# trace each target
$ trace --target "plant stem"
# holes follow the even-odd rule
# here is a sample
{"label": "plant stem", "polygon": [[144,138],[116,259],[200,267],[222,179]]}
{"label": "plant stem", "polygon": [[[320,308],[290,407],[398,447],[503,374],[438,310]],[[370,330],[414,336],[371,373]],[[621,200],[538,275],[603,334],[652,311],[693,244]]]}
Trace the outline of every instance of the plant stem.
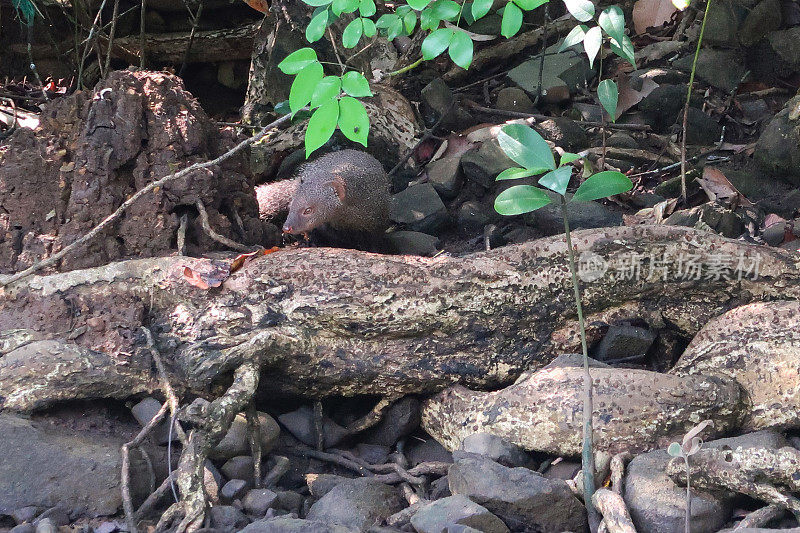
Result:
{"label": "plant stem", "polygon": [[423,62],[423,58],[421,56],[419,59],[412,63],[400,69],[386,74],[386,77],[399,75],[411,70],[416,67]]}
{"label": "plant stem", "polygon": [[688,113],[697,63],[701,46],[707,18],[712,0],[708,0],[706,6],[702,22],[691,70],[683,116],[682,128],[681,151],[681,197],[685,205],[687,200],[686,183],[686,142],[688,119]]}
{"label": "plant stem", "polygon": [[584,501],[589,517],[589,524],[599,524],[599,516],[592,502],[592,497],[595,490],[594,473],[593,436],[592,421],[593,409],[592,382],[589,370],[588,352],[585,327],[576,267],[576,263],[572,246],[568,218],[566,198],[561,195],[561,208],[565,231],[565,235],[568,253],[568,259],[575,299],[580,331],[584,370],[583,439],[582,464],[584,487]]}
{"label": "plant stem", "polygon": [[690,475],[689,456],[685,454],[684,458],[685,462],[687,479],[686,482],[686,504],[685,527],[685,533],[691,533],[691,503],[690,480]]}

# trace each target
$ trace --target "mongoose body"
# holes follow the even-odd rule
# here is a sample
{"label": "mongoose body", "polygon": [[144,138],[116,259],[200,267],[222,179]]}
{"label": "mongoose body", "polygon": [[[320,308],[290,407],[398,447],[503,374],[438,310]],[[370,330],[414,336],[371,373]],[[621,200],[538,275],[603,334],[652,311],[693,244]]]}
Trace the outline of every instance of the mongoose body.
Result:
{"label": "mongoose body", "polygon": [[283,231],[290,234],[310,234],[318,243],[359,248],[376,248],[375,244],[381,241],[389,224],[389,179],[380,162],[365,152],[349,149],[326,154],[298,168],[294,182],[294,189]]}

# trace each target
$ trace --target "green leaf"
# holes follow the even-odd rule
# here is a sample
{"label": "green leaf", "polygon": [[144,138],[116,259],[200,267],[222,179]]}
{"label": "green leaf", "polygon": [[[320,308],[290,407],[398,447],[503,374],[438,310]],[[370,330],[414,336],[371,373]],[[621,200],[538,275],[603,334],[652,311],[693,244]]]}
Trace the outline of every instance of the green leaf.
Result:
{"label": "green leaf", "polygon": [[372,37],[376,34],[377,29],[375,23],[371,19],[367,18],[362,18],[363,28],[363,35],[369,38]]}
{"label": "green leaf", "polygon": [[499,194],[495,201],[495,209],[499,214],[509,216],[523,214],[533,211],[551,203],[550,197],[542,190],[536,187],[529,185],[517,185],[509,188]]}
{"label": "green leaf", "polygon": [[412,7],[414,9],[418,11],[420,11],[424,9],[430,4],[431,0],[408,0],[408,5]]}
{"label": "green leaf", "polygon": [[330,4],[332,0],[301,0],[307,5],[315,7],[326,6]]}
{"label": "green leaf", "polygon": [[673,442],[668,446],[667,452],[670,456],[675,457],[683,457],[683,451],[681,446],[678,442]]}
{"label": "green leaf", "polygon": [[305,34],[307,40],[311,43],[315,42],[323,37],[325,31],[328,25],[329,16],[330,10],[326,7],[322,8],[318,8],[318,12],[314,15],[306,28]]}
{"label": "green leaf", "polygon": [[634,47],[632,41],[627,35],[623,35],[623,40],[622,47],[617,46],[615,42],[611,41],[610,47],[613,53],[618,56],[628,61],[632,66],[636,67],[635,60],[634,51]]}
{"label": "green leaf", "polygon": [[411,7],[408,5],[401,5],[396,8],[395,13],[397,15],[402,18],[403,17],[408,13],[413,11]]}
{"label": "green leaf", "polygon": [[430,33],[422,42],[421,49],[424,60],[430,60],[436,58],[447,49],[453,36],[454,30],[450,28],[440,28]]}
{"label": "green leaf", "polygon": [[482,18],[484,16],[490,11],[493,4],[493,0],[475,0],[471,7],[471,14],[475,20]]}
{"label": "green leaf", "polygon": [[560,159],[560,165],[565,165],[574,161],[581,159],[581,155],[569,152],[564,152]]}
{"label": "green leaf", "polygon": [[359,8],[359,12],[362,17],[369,17],[373,16],[376,12],[376,6],[374,0],[360,0]]}
{"label": "green leaf", "polygon": [[363,34],[363,24],[361,18],[356,18],[349,23],[345,28],[342,34],[342,45],[346,48],[352,48],[357,45]]}
{"label": "green leaf", "polygon": [[360,0],[333,0],[331,7],[334,14],[338,16],[344,13],[350,13],[355,11],[359,6]]}
{"label": "green leaf", "polygon": [[436,16],[441,20],[453,20],[460,14],[461,6],[453,0],[435,0],[431,6]]}
{"label": "green leaf", "polygon": [[316,109],[309,120],[305,136],[305,140],[306,158],[317,149],[326,143],[334,133],[339,116],[339,103],[335,100],[330,100]]}
{"label": "green leaf", "polygon": [[448,52],[450,57],[454,63],[464,69],[468,69],[473,58],[473,41],[464,31],[456,30],[451,39]]}
{"label": "green leaf", "polygon": [[609,115],[612,122],[615,122],[618,100],[618,88],[616,83],[610,79],[605,79],[599,83],[597,91],[600,102],[603,107]]}
{"label": "green leaf", "polygon": [[548,2],[550,0],[513,0],[515,4],[523,10],[530,11]]}
{"label": "green leaf", "polygon": [[341,85],[343,90],[349,95],[355,97],[365,97],[372,96],[373,94],[370,89],[369,83],[365,77],[360,72],[354,71],[349,71],[343,75]]}
{"label": "green leaf", "polygon": [[289,102],[292,113],[295,113],[309,103],[317,86],[324,76],[323,67],[318,61],[307,66],[297,74],[290,88]]}
{"label": "green leaf", "polygon": [[538,173],[524,168],[513,167],[505,170],[500,173],[496,178],[497,181],[517,179],[533,176]]}
{"label": "green leaf", "polygon": [[589,28],[585,25],[578,25],[573,28],[565,38],[558,51],[561,52],[584,41],[586,33]]}
{"label": "green leaf", "polygon": [[615,5],[609,7],[602,11],[598,18],[598,24],[619,47],[622,44],[624,35],[625,25],[623,10]]}
{"label": "green leaf", "polygon": [[440,19],[435,16],[434,10],[430,8],[425,8],[420,14],[420,29],[424,31],[436,29],[439,25]]}
{"label": "green leaf", "polygon": [[19,12],[20,16],[25,20],[28,26],[32,25],[35,15],[36,11],[36,7],[31,0],[12,0],[12,7]]}
{"label": "green leaf", "polygon": [[392,24],[394,20],[399,20],[399,17],[395,14],[382,14],[378,19],[375,26],[379,29],[388,29]]}
{"label": "green leaf", "polygon": [[562,196],[564,196],[572,174],[572,167],[564,166],[549,172],[540,178],[538,182],[541,185],[557,193]]}
{"label": "green leaf", "polygon": [[361,102],[351,97],[343,97],[339,102],[339,107],[338,124],[341,131],[348,139],[361,144],[366,147],[369,130],[369,119],[365,108]]}
{"label": "green leaf", "polygon": [[581,22],[586,22],[592,19],[595,13],[595,5],[589,0],[564,0],[565,5],[574,18]]}
{"label": "green leaf", "polygon": [[416,26],[417,21],[417,17],[416,12],[412,11],[404,15],[402,18],[404,33],[409,36],[412,34]]}
{"label": "green leaf", "polygon": [[602,35],[600,26],[589,28],[584,37],[584,48],[590,63],[591,68],[595,59],[601,48],[602,42]]}
{"label": "green leaf", "polygon": [[311,107],[317,107],[323,104],[329,100],[334,99],[338,96],[341,90],[341,80],[339,76],[326,76],[319,82],[314,91],[311,100]]}
{"label": "green leaf", "polygon": [[510,2],[506,4],[504,9],[501,24],[501,33],[504,37],[509,38],[513,37],[520,29],[522,24],[522,11],[514,3]]}
{"label": "green leaf", "polygon": [[302,48],[290,54],[280,62],[278,66],[280,70],[286,74],[292,75],[297,74],[302,70],[308,66],[315,63],[319,64],[316,53],[313,48],[307,47],[306,48]]}
{"label": "green leaf", "polygon": [[291,113],[291,109],[290,109],[288,100],[283,100],[285,101],[280,102],[274,106],[274,112],[281,115],[285,115]]}
{"label": "green leaf", "polygon": [[529,127],[521,124],[511,124],[503,127],[497,138],[501,148],[508,157],[518,164],[535,174],[539,174],[556,168],[553,154],[548,144],[536,131]]}
{"label": "green leaf", "polygon": [[572,201],[590,201],[611,196],[625,192],[629,190],[633,187],[631,180],[620,172],[614,171],[604,171],[590,176],[578,189],[572,198]]}

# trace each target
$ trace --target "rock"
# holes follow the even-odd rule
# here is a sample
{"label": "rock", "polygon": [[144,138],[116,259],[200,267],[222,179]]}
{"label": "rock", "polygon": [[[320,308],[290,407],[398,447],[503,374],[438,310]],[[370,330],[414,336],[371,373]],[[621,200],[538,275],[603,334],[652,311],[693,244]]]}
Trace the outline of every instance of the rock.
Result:
{"label": "rock", "polygon": [[382,464],[386,462],[391,451],[390,447],[381,445],[363,443],[359,443],[356,447],[356,454],[361,458],[371,464]]}
{"label": "rock", "polygon": [[487,189],[493,188],[495,183],[495,179],[499,173],[508,168],[517,166],[502,150],[496,140],[493,139],[483,142],[479,148],[468,151],[461,158],[461,165],[465,175],[468,179],[482,186]]}
{"label": "rock", "polygon": [[325,495],[337,485],[343,482],[351,480],[352,478],[331,474],[310,474],[312,473],[306,475],[306,482],[312,496],[318,499],[322,498]]}
{"label": "rock", "polygon": [[[622,217],[620,213],[611,211],[603,205],[595,201],[590,202],[571,202],[567,204],[567,211],[571,230],[618,226],[622,224]],[[544,191],[553,201],[549,204],[523,216],[526,221],[540,230],[546,235],[555,235],[563,233],[564,227],[558,195],[550,191]],[[572,194],[567,194],[567,198],[571,198]]]}
{"label": "rock", "polygon": [[796,427],[800,421],[800,332],[784,326],[800,313],[800,303],[791,301],[776,301],[740,306],[708,322],[695,336],[670,373],[684,376],[710,372],[733,379],[745,390],[748,400],[747,413],[740,427],[749,430]]}
{"label": "rock", "polygon": [[768,34],[768,39],[771,47],[796,73],[800,68],[800,26],[796,26],[788,29],[772,32]]}
{"label": "rock", "polygon": [[512,467],[517,467],[530,466],[532,460],[529,454],[521,448],[495,435],[487,433],[475,433],[466,437],[463,441],[460,449],[466,452],[482,455],[505,466]]}
{"label": "rock", "polygon": [[[558,52],[560,43],[546,48],[541,80],[543,102],[554,103],[568,99],[571,92],[583,86],[593,78],[594,74],[583,52],[579,53],[574,49]],[[539,89],[540,57],[535,57],[524,62],[508,72],[508,78],[516,85],[529,94],[536,95]]]}
{"label": "rock", "polygon": [[355,530],[345,527],[327,524],[321,521],[308,520],[286,517],[279,517],[256,521],[241,530],[241,533],[354,533]]}
{"label": "rock", "polygon": [[[161,402],[152,397],[148,397],[143,399],[131,408],[131,413],[140,425],[145,426],[157,413],[161,407]],[[162,445],[167,443],[169,436],[169,415],[152,429],[150,434],[157,443]],[[173,434],[173,443],[178,440],[177,435]]]}
{"label": "rock", "polygon": [[753,45],[769,33],[779,29],[782,23],[782,9],[780,0],[762,0],[749,12],[739,29],[739,40],[742,45],[748,47]]}
{"label": "rock", "polygon": [[252,484],[254,469],[254,464],[252,456],[238,456],[232,458],[225,462],[221,468],[221,471],[227,479],[236,479],[245,480]]}
{"label": "rock", "polygon": [[421,94],[422,103],[426,114],[430,116],[430,119],[426,121],[431,125],[442,117],[440,124],[440,128],[452,130],[456,129],[463,118],[464,112],[460,109],[458,105],[454,105],[455,97],[451,90],[441,78],[435,78],[422,89]]}
{"label": "rock", "polygon": [[101,522],[98,526],[94,528],[94,533],[113,533],[116,531],[127,531],[127,525],[117,520],[113,520],[111,521],[107,521]]}
{"label": "rock", "polygon": [[48,518],[55,527],[65,526],[70,523],[70,519],[68,511],[64,507],[56,506],[45,511],[37,518],[35,523]]}
{"label": "rock", "polygon": [[269,509],[275,504],[277,497],[276,493],[268,489],[260,488],[262,489],[252,489],[247,492],[242,501],[244,509],[251,515],[259,517],[263,517],[267,511]]}
{"label": "rock", "polygon": [[652,345],[656,337],[656,333],[648,329],[632,326],[624,326],[612,325],[597,347],[594,351],[593,357],[600,361],[607,361],[645,355]]}
{"label": "rock", "polygon": [[508,468],[482,456],[470,455],[459,458],[450,468],[448,474],[450,490],[454,495],[462,494],[496,514],[513,529],[530,528],[537,531],[558,533],[566,530],[580,532],[588,530],[585,507],[577,499],[564,481],[548,479],[537,473],[525,468]]}
{"label": "rock", "polygon": [[48,517],[39,521],[35,528],[35,533],[58,533],[58,528]]}
{"label": "rock", "polygon": [[[243,414],[238,414],[234,419],[231,427],[223,438],[209,454],[210,458],[216,460],[226,460],[236,456],[246,455],[251,452],[246,419]],[[272,448],[280,433],[280,429],[276,421],[269,414],[259,412],[258,416],[260,425],[262,456],[267,454]]]}
{"label": "rock", "polygon": [[507,87],[502,89],[498,92],[495,106],[499,109],[509,111],[524,113],[535,113],[535,106],[524,90],[514,87]]}
{"label": "rock", "polygon": [[358,531],[365,531],[374,524],[380,522],[403,508],[403,503],[398,491],[393,487],[365,478],[359,478],[340,483],[324,496],[311,506],[307,518],[324,522],[329,525],[340,525]]}
{"label": "rock", "polygon": [[448,451],[438,442],[432,438],[425,439],[427,440],[414,442],[408,449],[406,455],[412,467],[424,462],[437,462],[452,463],[453,459],[452,454]]}
{"label": "rock", "polygon": [[[87,515],[114,515],[121,506],[121,498],[119,473],[121,465],[120,450],[122,444],[134,436],[138,429],[135,424],[119,427],[114,437],[102,433],[77,430],[65,425],[55,425],[2,412],[0,421],[0,515],[7,514],[24,507],[48,508],[58,504],[68,508],[85,508]],[[148,494],[148,467],[138,452],[131,452],[131,489],[134,500],[139,501]],[[163,451],[147,448],[151,458],[157,466],[164,457]],[[157,469],[157,483],[161,479]]]}
{"label": "rock", "polygon": [[484,226],[496,220],[498,216],[494,209],[486,206],[478,201],[470,200],[462,204],[456,211],[456,221],[459,228],[468,232],[482,230]]}
{"label": "rock", "polygon": [[764,229],[762,236],[765,242],[771,246],[778,246],[783,243],[785,238],[787,223],[786,221],[780,221],[771,225]]}
{"label": "rock", "polygon": [[[735,51],[719,50],[708,48],[702,48],[699,55],[696,68],[696,76],[710,85],[729,93],[733,92],[743,80],[746,70],[741,61],[741,54]],[[690,54],[672,63],[674,67],[688,72],[692,70],[693,55]]]}
{"label": "rock", "polygon": [[441,197],[447,199],[452,199],[457,195],[461,188],[463,180],[463,174],[461,170],[460,157],[456,156],[450,156],[441,158],[427,165],[426,168],[429,182]]}
{"label": "rock", "polygon": [[630,135],[622,132],[615,132],[607,138],[606,144],[609,146],[632,149],[640,149],[638,142]]}
{"label": "rock", "polygon": [[299,515],[301,509],[303,504],[304,498],[301,494],[293,491],[277,491],[277,497],[274,508],[278,509],[282,509]]}
{"label": "rock", "polygon": [[439,238],[429,234],[415,231],[401,231],[392,232],[387,234],[386,238],[393,252],[402,255],[416,255],[430,257],[438,253],[440,244]]}
{"label": "rock", "polygon": [[763,169],[771,174],[786,178],[791,184],[800,185],[800,152],[797,148],[800,144],[800,120],[791,112],[800,106],[800,95],[790,100],[784,108],[767,124],[758,140],[754,153],[754,159]]}
{"label": "rock", "polygon": [[717,203],[707,203],[700,206],[675,212],[664,220],[664,224],[693,227],[701,227],[709,229],[729,238],[738,238],[745,230],[744,222],[739,214]]}
{"label": "rock", "polygon": [[418,533],[441,533],[451,524],[459,524],[472,527],[479,531],[486,533],[505,533],[509,531],[508,527],[496,516],[490,512],[484,507],[473,502],[464,495],[454,495],[433,502],[421,507],[411,518],[411,524]]}
{"label": "rock", "polygon": [[688,113],[687,120],[687,144],[711,145],[717,143],[722,135],[722,127],[717,121],[707,115],[699,109],[690,106]]}
{"label": "rock", "polygon": [[703,40],[703,44],[722,47],[734,47],[738,45],[737,34],[740,20],[730,2],[714,2],[709,9]]}
{"label": "rock", "polygon": [[220,492],[220,498],[223,503],[230,503],[234,500],[239,499],[246,493],[250,485],[247,481],[240,479],[232,479],[224,484]]}
{"label": "rock", "polygon": [[[316,446],[317,440],[314,419],[314,413],[312,408],[308,406],[302,406],[294,411],[280,415],[278,419],[292,435],[305,444],[311,446]],[[335,422],[327,416],[323,416],[323,420],[324,448],[332,447],[336,445],[349,435],[347,430]]]}
{"label": "rock", "polygon": [[9,530],[8,533],[36,533],[36,528],[33,524],[29,523],[23,523],[18,525],[17,525]]}
{"label": "rock", "polygon": [[430,496],[432,500],[437,500],[442,498],[447,497],[452,495],[449,488],[449,481],[446,475],[431,482],[430,492]]}
{"label": "rock", "polygon": [[35,506],[27,506],[14,510],[8,514],[12,517],[17,524],[21,524],[25,522],[33,522],[34,518],[40,513],[40,508]]}
{"label": "rock", "polygon": [[390,203],[390,219],[394,222],[405,225],[410,230],[434,234],[449,222],[449,216],[443,203],[436,191],[430,183],[424,183],[411,186],[403,191],[392,196]]}
{"label": "rock", "polygon": [[576,461],[562,460],[550,465],[543,475],[547,478],[551,479],[572,480],[581,469],[582,465]]}
{"label": "rock", "polygon": [[[677,486],[665,473],[665,469],[671,458],[663,449],[636,456],[628,465],[624,486],[624,499],[638,531],[657,531],[661,533],[684,533],[685,507],[685,488]],[[692,490],[691,529],[692,533],[710,533],[718,531],[727,521],[731,511],[728,501],[716,497],[708,493]]]}
{"label": "rock", "polygon": [[210,520],[213,527],[226,532],[232,532],[240,530],[251,521],[238,509],[234,507],[226,505],[215,505],[210,508],[209,513]]}
{"label": "rock", "polygon": [[648,118],[647,122],[655,131],[662,132],[668,131],[669,127],[676,123],[681,112],[685,104],[686,92],[686,87],[683,85],[663,84],[656,88],[641,100],[638,104],[638,109]]}
{"label": "rock", "polygon": [[553,142],[557,146],[572,152],[577,152],[586,148],[589,144],[589,139],[584,129],[575,121],[565,117],[556,117],[535,123],[533,127],[545,140]]}

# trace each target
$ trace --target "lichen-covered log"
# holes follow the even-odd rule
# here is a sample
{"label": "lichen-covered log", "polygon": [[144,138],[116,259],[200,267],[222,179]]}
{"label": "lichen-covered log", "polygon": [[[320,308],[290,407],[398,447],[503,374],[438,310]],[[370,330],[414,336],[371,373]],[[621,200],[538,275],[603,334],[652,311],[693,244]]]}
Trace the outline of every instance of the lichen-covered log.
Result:
{"label": "lichen-covered log", "polygon": [[[60,379],[63,361],[58,354],[38,353],[37,371],[15,367],[13,350],[0,359],[0,408],[31,409],[62,399],[96,397],[100,382],[116,384],[107,396],[123,398],[151,382],[149,356],[137,331],[143,323],[151,328],[175,381],[200,393],[253,357],[262,357],[265,378],[261,388],[316,397],[331,395],[429,393],[458,382],[472,387],[496,387],[510,383],[525,370],[540,368],[558,356],[550,337],[574,321],[574,304],[563,238],[554,237],[466,256],[429,258],[379,255],[340,249],[285,249],[252,262],[218,287],[206,291],[186,283],[185,268],[209,278],[226,276],[227,262],[177,257],[128,261],[97,268],[25,279],[5,288],[0,300],[0,330],[28,330],[28,337],[76,346],[109,363],[91,362],[91,372],[77,368]],[[667,226],[640,226],[578,231],[573,239],[579,255],[590,252],[609,266],[605,275],[583,285],[585,308],[589,315],[621,308],[660,327],[667,323],[691,337],[710,319],[746,302],[800,297],[800,256],[786,251],[742,243],[692,229]],[[693,264],[714,265],[723,257],[758,263],[758,277],[685,277],[663,268],[674,268],[680,256],[691,256]],[[626,276],[635,261],[641,274],[637,280]],[[141,378],[119,376],[117,364]],[[648,277],[650,266],[658,277]]]}

